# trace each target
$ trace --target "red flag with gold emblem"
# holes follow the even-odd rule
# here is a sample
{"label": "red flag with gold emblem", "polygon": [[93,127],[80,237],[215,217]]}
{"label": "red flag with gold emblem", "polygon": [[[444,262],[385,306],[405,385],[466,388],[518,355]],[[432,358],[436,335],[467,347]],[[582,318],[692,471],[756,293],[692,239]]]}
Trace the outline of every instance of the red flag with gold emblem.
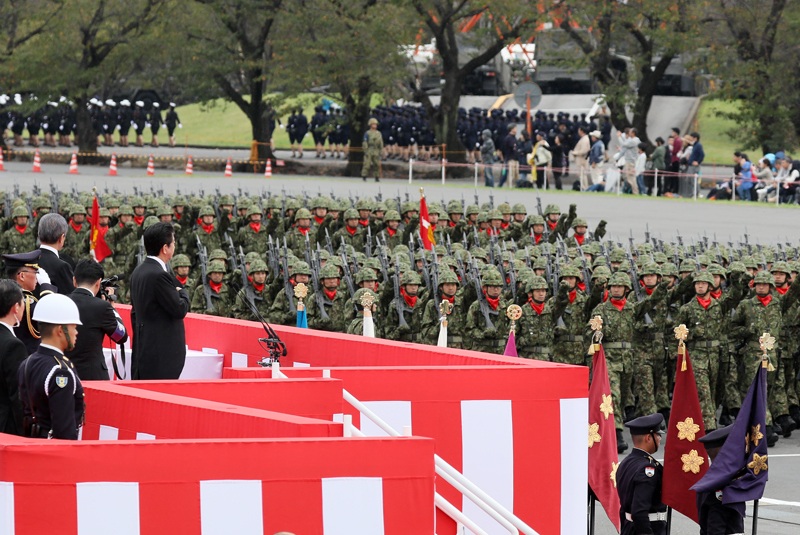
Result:
{"label": "red flag with gold emblem", "polygon": [[104,238],[105,232],[107,231],[108,227],[101,228],[99,224],[99,206],[96,194],[93,199],[91,223],[91,235],[90,250],[94,251],[94,255],[97,262],[101,262],[105,258],[112,255],[112,253]]}
{"label": "red flag with gold emblem", "polygon": [[616,486],[616,472],[619,465],[616,436],[615,418],[604,350],[602,344],[594,344],[593,367],[593,376],[589,391],[589,434],[588,438],[589,456],[589,485],[619,533],[620,527],[620,502]]}
{"label": "red flag with gold emblem", "polygon": [[709,463],[705,449],[698,439],[705,435],[704,423],[691,361],[686,348],[679,348],[677,367],[671,413],[667,433],[664,455],[664,466],[662,488],[662,502],[698,523],[696,492],[689,489],[701,479],[708,469]]}
{"label": "red flag with gold emblem", "polygon": [[434,236],[434,230],[430,222],[426,201],[421,189],[420,214],[420,227],[419,229],[425,250],[433,250],[433,248],[436,244]]}

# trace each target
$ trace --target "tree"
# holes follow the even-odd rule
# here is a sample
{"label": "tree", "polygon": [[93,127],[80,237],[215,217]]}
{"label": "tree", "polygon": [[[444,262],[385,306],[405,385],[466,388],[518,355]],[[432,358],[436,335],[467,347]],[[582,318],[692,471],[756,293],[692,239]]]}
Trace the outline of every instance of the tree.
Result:
{"label": "tree", "polygon": [[[578,46],[583,55],[582,62],[589,66],[609,109],[612,123],[619,131],[631,126],[636,128],[640,139],[650,145],[646,128],[648,114],[659,83],[675,58],[696,46],[699,15],[704,3],[688,0],[630,0],[626,2],[615,0],[574,0],[570,2],[552,0],[546,8],[554,25],[567,33]],[[630,58],[630,68],[620,68],[620,52]],[[632,119],[628,119],[627,113],[630,108]]]}
{"label": "tree", "polygon": [[373,94],[384,90],[391,91],[394,83],[407,74],[403,57],[399,54],[399,46],[413,38],[412,21],[409,12],[386,0],[365,0],[361,2],[346,2],[338,0],[308,0],[300,5],[288,16],[284,18],[280,33],[282,37],[275,44],[276,53],[280,59],[278,68],[283,90],[296,93],[313,88],[342,103],[346,111],[350,126],[350,150],[345,175],[359,176],[363,160],[363,153],[360,149],[370,112],[370,104]]}
{"label": "tree", "polygon": [[[80,152],[97,152],[97,137],[92,127],[90,113],[87,106],[90,98],[115,81],[139,54],[135,54],[140,39],[166,6],[166,0],[71,0],[53,21],[19,46],[3,66],[3,84],[14,91],[49,97],[55,95],[69,95],[76,104],[77,132]],[[48,3],[29,2],[29,8],[36,18],[46,17],[46,9],[53,9]]]}
{"label": "tree", "polygon": [[[466,162],[465,149],[458,136],[457,127],[459,103],[465,79],[479,67],[487,63],[505,47],[511,44],[524,33],[532,31],[537,24],[538,11],[526,2],[503,0],[493,0],[444,2],[437,0],[407,0],[431,35],[435,39],[440,59],[443,82],[439,107],[435,108],[426,92],[415,85],[414,80],[408,84],[413,97],[424,104],[435,131],[438,142],[447,145],[448,160],[460,163]],[[469,58],[464,58],[466,47],[474,51]]]}

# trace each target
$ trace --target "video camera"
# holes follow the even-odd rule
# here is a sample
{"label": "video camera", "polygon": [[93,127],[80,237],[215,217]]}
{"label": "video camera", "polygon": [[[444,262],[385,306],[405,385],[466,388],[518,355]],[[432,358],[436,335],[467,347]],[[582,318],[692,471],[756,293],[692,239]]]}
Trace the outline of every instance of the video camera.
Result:
{"label": "video camera", "polygon": [[[120,289],[117,281],[124,280],[124,275],[114,275],[114,276],[101,280],[101,284],[99,293],[98,297],[104,297],[108,301],[116,301],[118,297],[116,291]],[[112,289],[116,292],[113,294],[109,294],[107,289]]]}

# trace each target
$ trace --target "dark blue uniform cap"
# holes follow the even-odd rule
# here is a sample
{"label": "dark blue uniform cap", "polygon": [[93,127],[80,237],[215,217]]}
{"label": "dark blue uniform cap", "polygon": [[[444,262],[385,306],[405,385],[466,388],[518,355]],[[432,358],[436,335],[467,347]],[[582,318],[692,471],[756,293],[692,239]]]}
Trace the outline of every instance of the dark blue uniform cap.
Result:
{"label": "dark blue uniform cap", "polygon": [[38,263],[41,253],[41,249],[37,249],[31,252],[16,254],[3,254],[2,257],[5,262],[6,269],[18,269],[24,266],[31,267],[37,269],[39,268]]}
{"label": "dark blue uniform cap", "polygon": [[733,427],[732,423],[731,425],[715,430],[698,439],[705,446],[706,450],[721,447],[725,442]]}
{"label": "dark blue uniform cap", "polygon": [[632,435],[646,435],[652,433],[661,433],[661,427],[664,420],[663,414],[658,413],[640,417],[625,423],[625,426],[629,428]]}

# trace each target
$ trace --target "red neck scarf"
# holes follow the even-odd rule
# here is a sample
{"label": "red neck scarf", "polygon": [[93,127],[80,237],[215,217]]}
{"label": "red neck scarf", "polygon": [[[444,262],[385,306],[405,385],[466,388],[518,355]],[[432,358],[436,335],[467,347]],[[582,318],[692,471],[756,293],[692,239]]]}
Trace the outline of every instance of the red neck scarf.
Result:
{"label": "red neck scarf", "polygon": [[318,225],[321,225],[323,222],[325,218],[326,217],[323,217],[321,218],[315,215],[314,214],[314,219]]}
{"label": "red neck scarf", "polygon": [[622,298],[621,300],[617,300],[612,297],[610,303],[620,311],[623,309],[626,303],[626,298]]}
{"label": "red neck scarf", "polygon": [[758,296],[759,295],[756,296],[763,306],[767,307],[770,303],[772,298],[771,294],[769,294],[764,297]]}
{"label": "red neck scarf", "polygon": [[574,237],[578,245],[582,245],[585,239],[585,234],[574,234]]}
{"label": "red neck scarf", "polygon": [[499,296],[496,298],[490,298],[486,292],[484,290],[484,294],[487,300],[487,301],[494,311],[495,309],[496,311],[499,305]]}
{"label": "red neck scarf", "polygon": [[451,297],[446,296],[448,295],[442,294],[442,300],[446,300],[451,304],[453,304],[454,303],[455,295],[454,295]]}
{"label": "red neck scarf", "polygon": [[19,225],[15,225],[16,230],[21,234],[23,234],[27,228],[27,225],[20,227]]}
{"label": "red neck scarf", "polygon": [[506,229],[507,229],[510,224],[510,222],[506,222],[504,221],[502,222],[501,223],[501,228],[505,230]]}
{"label": "red neck scarf", "polygon": [[776,285],[776,291],[781,295],[785,295],[788,291],[789,289],[789,285],[787,284],[784,288],[778,287]]}
{"label": "red neck scarf", "polygon": [[77,224],[73,221],[71,219],[70,224],[70,225],[76,233],[80,232],[82,230],[83,224]]}
{"label": "red neck scarf", "polygon": [[208,234],[210,234],[213,232],[214,228],[214,227],[213,223],[209,225],[203,224],[201,224],[202,229]]}
{"label": "red neck scarf", "polygon": [[455,223],[451,220],[448,221],[448,226],[451,227],[451,228],[456,226],[457,224]]}
{"label": "red neck scarf", "polygon": [[256,233],[258,233],[260,230],[261,226],[261,222],[250,222],[249,225],[252,230]]}
{"label": "red neck scarf", "polygon": [[260,293],[263,292],[265,285],[264,283],[260,284],[258,284],[252,281],[252,279],[250,279],[254,289],[258,292]]}
{"label": "red neck scarf", "polygon": [[354,236],[358,229],[357,227],[351,229],[348,224],[348,226],[345,226],[345,228],[350,235],[353,236]]}
{"label": "red neck scarf", "polygon": [[495,236],[499,236],[499,229],[495,229],[493,226],[489,226],[486,230],[487,234],[490,236],[494,235]]}
{"label": "red neck scarf", "polygon": [[641,283],[643,288],[649,297],[652,294],[655,289],[656,288],[649,288],[642,283]]}
{"label": "red neck scarf", "polygon": [[392,230],[391,228],[387,227],[386,230],[390,237],[393,237],[397,232],[397,230]]}
{"label": "red neck scarf", "polygon": [[710,292],[711,297],[715,299],[719,299],[720,298],[722,293],[721,289],[719,290]]}
{"label": "red neck scarf", "polygon": [[539,244],[539,243],[543,236],[543,234],[535,234],[535,232],[533,236],[534,238],[534,244]]}
{"label": "red neck scarf", "polygon": [[296,227],[299,232],[305,236],[306,235],[307,235],[310,229],[310,227],[305,228],[303,227],[298,226]]}
{"label": "red neck scarf", "polygon": [[185,286],[189,276],[183,277],[176,275],[176,279],[183,285]]}
{"label": "red neck scarf", "polygon": [[545,221],[549,227],[551,231],[555,230],[556,226],[557,226],[557,222],[551,222],[549,219]]}
{"label": "red neck scarf", "polygon": [[358,221],[360,225],[365,227],[369,225],[369,219],[361,220],[360,218]]}
{"label": "red neck scarf", "polygon": [[214,283],[213,281],[209,281],[209,285],[214,292],[218,294],[219,294],[220,291],[223,283],[222,282],[218,283]]}
{"label": "red neck scarf", "polygon": [[574,291],[570,291],[568,295],[570,303],[571,304],[573,303],[575,299],[577,294],[577,290],[572,290]]}
{"label": "red neck scarf", "polygon": [[415,305],[417,300],[417,296],[408,296],[405,291],[405,287],[401,287],[400,291],[408,305],[413,308]]}
{"label": "red neck scarf", "polygon": [[695,296],[699,304],[705,309],[706,309],[710,306],[712,299],[711,297],[707,298],[708,299],[703,299],[699,296]]}
{"label": "red neck scarf", "polygon": [[536,315],[541,315],[545,304],[545,302],[538,304],[535,303],[532,298],[529,298],[528,302],[533,310],[538,314]]}
{"label": "red neck scarf", "polygon": [[183,215],[176,212],[174,212],[173,215],[178,221],[180,221]]}
{"label": "red neck scarf", "polygon": [[578,282],[577,284],[577,288],[584,292],[586,291],[586,287],[585,283],[582,282]]}
{"label": "red neck scarf", "polygon": [[144,216],[138,216],[134,215],[134,221],[140,226],[142,225],[144,220]]}
{"label": "red neck scarf", "polygon": [[603,302],[604,302],[608,301],[609,297],[609,291],[607,290],[605,290],[603,294]]}
{"label": "red neck scarf", "polygon": [[324,291],[327,296],[329,300],[333,301],[335,299],[337,291],[336,289],[330,291],[327,289],[322,290]]}

